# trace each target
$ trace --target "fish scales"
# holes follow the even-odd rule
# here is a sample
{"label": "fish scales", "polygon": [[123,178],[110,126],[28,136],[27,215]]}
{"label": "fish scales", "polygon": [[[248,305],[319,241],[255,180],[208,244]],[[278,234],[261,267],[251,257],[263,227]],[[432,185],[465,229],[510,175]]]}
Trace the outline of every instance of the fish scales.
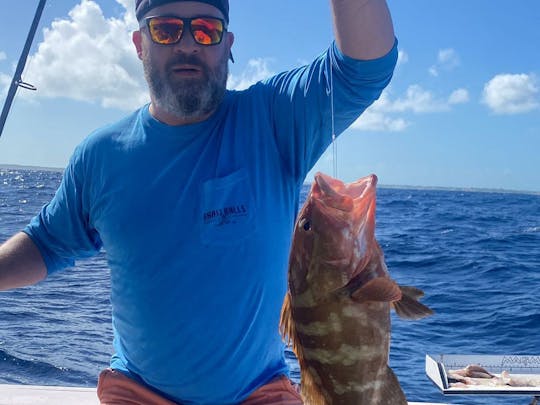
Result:
{"label": "fish scales", "polygon": [[377,180],[375,175],[364,177],[353,183],[347,184],[317,172],[314,183],[296,222],[289,262],[289,290],[283,304],[280,326],[283,335],[290,341],[299,361],[301,372],[301,391],[305,403],[309,405],[395,404],[406,405],[407,401],[396,377],[388,365],[390,341],[390,310],[392,306],[400,316],[409,319],[418,319],[431,314],[431,310],[417,301],[424,294],[418,288],[398,286],[389,276],[382,251],[375,238],[375,188]]}

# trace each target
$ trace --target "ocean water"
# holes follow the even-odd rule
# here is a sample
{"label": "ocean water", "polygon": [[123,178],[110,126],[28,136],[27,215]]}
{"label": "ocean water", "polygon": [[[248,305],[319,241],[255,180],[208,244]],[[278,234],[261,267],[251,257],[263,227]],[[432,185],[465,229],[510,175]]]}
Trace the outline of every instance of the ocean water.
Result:
{"label": "ocean water", "polygon": [[[461,404],[529,404],[532,398],[519,396],[443,396],[426,376],[424,371],[426,354],[507,354],[540,355],[540,195],[534,194],[387,188],[378,189],[377,237],[384,251],[390,273],[400,284],[417,286],[425,291],[423,302],[435,310],[435,316],[419,321],[404,321],[393,315],[390,364],[396,373],[409,401],[428,401]],[[78,262],[75,268],[63,272],[36,286],[0,293],[0,383],[52,385],[95,386],[99,371],[107,366],[112,348],[112,333],[110,325],[109,274],[103,253],[94,258]],[[0,169],[0,242],[24,227],[30,219],[53,195],[61,179],[61,172]],[[299,378],[297,364],[291,359],[294,380]]]}

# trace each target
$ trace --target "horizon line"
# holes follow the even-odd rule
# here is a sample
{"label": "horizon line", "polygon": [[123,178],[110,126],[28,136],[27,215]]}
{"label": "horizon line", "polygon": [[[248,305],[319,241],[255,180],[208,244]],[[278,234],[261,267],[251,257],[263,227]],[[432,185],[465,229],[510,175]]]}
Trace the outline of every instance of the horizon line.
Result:
{"label": "horizon line", "polygon": [[[530,190],[511,189],[487,187],[476,187],[454,186],[433,186],[398,184],[379,184],[378,187],[392,189],[407,189],[424,190],[447,191],[477,192],[494,193],[530,194],[535,195],[540,195],[540,191]],[[37,166],[13,164],[0,164],[0,169],[15,170],[35,170],[59,172],[63,172],[65,168],[57,167]],[[304,182],[303,185],[310,185],[312,182]]]}

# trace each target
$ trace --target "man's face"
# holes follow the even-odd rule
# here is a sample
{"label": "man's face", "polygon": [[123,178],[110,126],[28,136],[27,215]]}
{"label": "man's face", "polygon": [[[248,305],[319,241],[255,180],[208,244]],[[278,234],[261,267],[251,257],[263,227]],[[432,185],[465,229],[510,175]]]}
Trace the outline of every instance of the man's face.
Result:
{"label": "man's face", "polygon": [[[185,28],[179,43],[168,45],[162,45],[152,42],[147,28],[142,29],[134,34],[133,39],[144,68],[145,76],[149,86],[151,98],[155,108],[160,112],[185,122],[195,122],[204,119],[216,109],[222,100],[225,92],[228,73],[228,59],[233,39],[232,33],[225,32],[222,42],[216,45],[208,46],[201,45],[195,42],[188,27]],[[164,5],[150,10],[147,16],[176,16],[180,17],[209,16],[223,18],[221,12],[216,8],[205,3],[191,2],[179,2]]]}

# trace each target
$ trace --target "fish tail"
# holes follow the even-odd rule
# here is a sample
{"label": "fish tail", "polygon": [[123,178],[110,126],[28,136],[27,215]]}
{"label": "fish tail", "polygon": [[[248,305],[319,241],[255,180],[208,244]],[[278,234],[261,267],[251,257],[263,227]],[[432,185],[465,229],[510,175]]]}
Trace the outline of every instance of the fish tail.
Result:
{"label": "fish tail", "polygon": [[404,286],[399,285],[402,292],[402,298],[398,301],[392,302],[392,305],[397,314],[402,318],[412,320],[417,320],[432,315],[433,311],[428,307],[418,301],[418,299],[424,295],[422,290],[414,287]]}

